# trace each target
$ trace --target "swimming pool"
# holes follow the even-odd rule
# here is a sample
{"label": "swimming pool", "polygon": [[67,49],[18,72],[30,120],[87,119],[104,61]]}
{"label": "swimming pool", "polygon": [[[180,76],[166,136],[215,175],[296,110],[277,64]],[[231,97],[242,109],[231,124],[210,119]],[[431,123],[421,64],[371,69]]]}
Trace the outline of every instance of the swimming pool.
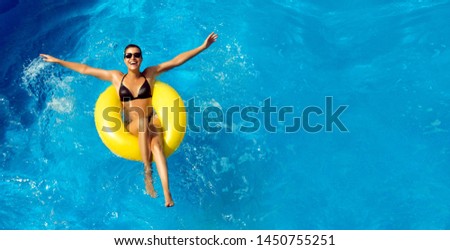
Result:
{"label": "swimming pool", "polygon": [[[449,133],[450,73],[450,29],[448,25],[449,1],[309,1],[142,1],[114,1],[20,1],[11,1],[0,4],[0,42],[2,53],[0,105],[1,166],[0,171],[0,229],[450,229],[450,148]],[[220,38],[211,48],[181,67],[160,77],[176,88],[185,100],[193,99],[200,108],[215,107],[228,111],[232,107],[263,107],[267,98],[279,112],[282,107],[292,107],[281,122],[278,112],[269,116],[274,132],[262,127],[253,132],[238,131],[250,123],[238,117],[232,121],[215,124],[224,127],[218,132],[188,130],[182,145],[168,160],[172,192],[177,205],[170,209],[164,208],[162,196],[154,200],[145,194],[141,164],[116,157],[102,144],[95,130],[93,112],[96,98],[109,84],[42,62],[38,53],[47,53],[68,60],[82,62],[101,68],[126,70],[122,63],[122,49],[129,43],[139,44],[144,52],[144,65],[159,63],[200,44],[210,31],[218,32]],[[349,131],[343,132],[333,123],[331,132],[324,128],[316,132],[299,129],[291,133],[285,132],[308,107],[327,108],[326,97],[332,97],[332,111],[346,105],[339,118]],[[327,114],[309,113],[311,127],[323,123]],[[262,112],[252,114],[261,125],[266,124]],[[156,188],[161,193],[158,178]]]}

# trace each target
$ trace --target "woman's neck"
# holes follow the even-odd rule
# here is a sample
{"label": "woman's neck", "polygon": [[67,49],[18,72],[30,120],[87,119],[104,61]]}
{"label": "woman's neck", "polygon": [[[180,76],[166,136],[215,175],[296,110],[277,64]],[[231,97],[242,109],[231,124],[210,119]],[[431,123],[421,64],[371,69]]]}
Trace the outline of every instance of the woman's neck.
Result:
{"label": "woman's neck", "polygon": [[138,70],[134,70],[130,71],[129,69],[128,74],[129,76],[135,78],[140,78],[141,76],[141,72]]}

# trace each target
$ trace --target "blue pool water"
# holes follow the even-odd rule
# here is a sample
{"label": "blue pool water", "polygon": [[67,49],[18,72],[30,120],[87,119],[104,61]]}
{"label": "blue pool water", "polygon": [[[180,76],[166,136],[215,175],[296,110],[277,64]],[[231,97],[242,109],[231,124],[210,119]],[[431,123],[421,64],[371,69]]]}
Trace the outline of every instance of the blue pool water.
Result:
{"label": "blue pool water", "polygon": [[[2,56],[0,94],[0,229],[450,229],[450,50],[449,1],[412,0],[394,1],[234,1],[126,1],[17,1],[3,1],[0,5],[0,48]],[[161,79],[175,87],[185,100],[193,98],[199,107],[261,107],[267,97],[275,107],[293,107],[294,112],[287,114],[284,122],[275,123],[276,113],[271,116],[276,132],[260,129],[252,133],[238,131],[213,133],[188,131],[178,151],[168,159],[171,186],[176,206],[167,210],[163,205],[163,198],[152,199],[145,194],[142,165],[116,157],[102,144],[95,130],[93,112],[96,99],[109,83],[77,74],[58,66],[45,63],[38,57],[38,53],[47,53],[67,60],[81,62],[100,68],[126,70],[122,61],[122,49],[129,43],[139,44],[144,52],[144,65],[151,65],[167,60],[181,52],[198,46],[211,31],[217,32],[220,38],[211,48],[181,67],[162,75]],[[349,131],[341,133],[335,124],[332,131],[284,133],[284,129],[309,106],[324,108],[327,95],[333,97],[333,111],[343,104],[349,107],[338,117]],[[325,115],[311,114],[311,125],[323,123]],[[239,128],[249,123],[235,118],[231,128]],[[155,187],[161,193],[159,178]],[[263,122],[260,112],[256,117]]]}

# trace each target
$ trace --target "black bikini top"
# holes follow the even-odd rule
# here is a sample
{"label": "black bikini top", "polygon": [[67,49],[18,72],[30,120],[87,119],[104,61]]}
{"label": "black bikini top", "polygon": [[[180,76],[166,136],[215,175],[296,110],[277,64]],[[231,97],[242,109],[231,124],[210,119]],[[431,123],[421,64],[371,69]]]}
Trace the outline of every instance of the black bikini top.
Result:
{"label": "black bikini top", "polygon": [[131,101],[137,99],[144,99],[151,98],[152,96],[151,91],[151,87],[146,78],[145,81],[141,86],[139,89],[137,97],[134,97],[130,90],[124,85],[123,86],[123,81],[124,79],[127,74],[125,74],[122,79],[121,84],[119,90],[119,95],[120,99],[122,102],[126,102]]}

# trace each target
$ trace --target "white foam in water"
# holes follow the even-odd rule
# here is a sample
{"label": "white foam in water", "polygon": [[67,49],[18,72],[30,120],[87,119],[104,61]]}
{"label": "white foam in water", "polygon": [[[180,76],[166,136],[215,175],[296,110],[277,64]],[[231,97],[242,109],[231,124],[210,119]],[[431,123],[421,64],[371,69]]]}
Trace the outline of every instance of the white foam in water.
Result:
{"label": "white foam in water", "polygon": [[40,59],[36,58],[31,61],[29,65],[25,66],[24,67],[21,85],[23,89],[27,91],[29,95],[29,96],[33,96],[37,97],[34,99],[38,100],[39,98],[40,81],[39,80],[42,74],[41,73],[47,66],[47,64]]}
{"label": "white foam in water", "polygon": [[47,103],[47,107],[59,113],[72,113],[73,109],[73,100],[72,100],[69,98],[64,97],[60,98],[53,97],[50,102]]}
{"label": "white foam in water", "polygon": [[27,84],[36,80],[36,79],[40,74],[40,73],[50,64],[45,62],[40,58],[36,58],[32,60],[28,66],[24,67],[24,75],[22,78],[23,83],[26,84]]}
{"label": "white foam in water", "polygon": [[42,98],[42,95],[50,93],[49,100],[47,103],[47,108],[61,114],[65,113],[65,114],[73,112],[74,106],[74,100],[70,96],[73,91],[70,85],[74,81],[74,76],[67,76],[61,79],[52,72],[53,69],[48,69],[50,63],[45,62],[39,57],[32,60],[29,65],[24,67],[22,79],[22,87],[28,92],[30,96],[35,96],[37,101]]}

